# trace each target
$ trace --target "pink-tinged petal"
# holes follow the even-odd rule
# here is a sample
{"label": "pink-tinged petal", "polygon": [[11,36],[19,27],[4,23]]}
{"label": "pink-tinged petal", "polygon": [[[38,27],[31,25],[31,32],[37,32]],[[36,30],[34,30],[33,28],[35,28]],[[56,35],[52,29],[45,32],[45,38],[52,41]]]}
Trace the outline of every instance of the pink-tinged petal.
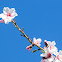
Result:
{"label": "pink-tinged petal", "polygon": [[43,48],[48,48],[46,47],[45,47]]}
{"label": "pink-tinged petal", "polygon": [[4,23],[4,22],[3,18],[1,21],[0,19],[0,23]]}
{"label": "pink-tinged petal", "polygon": [[31,46],[30,45],[25,48],[28,49],[31,47]]}
{"label": "pink-tinged petal", "polygon": [[31,48],[29,48],[29,53],[31,50]]}
{"label": "pink-tinged petal", "polygon": [[58,61],[59,59],[59,54],[57,57]]}
{"label": "pink-tinged petal", "polygon": [[32,48],[32,46],[30,45],[25,48],[28,49],[30,52]]}
{"label": "pink-tinged petal", "polygon": [[50,47],[50,51],[52,49],[51,45]]}
{"label": "pink-tinged petal", "polygon": [[36,40],[35,36],[33,39],[33,42],[37,41]]}

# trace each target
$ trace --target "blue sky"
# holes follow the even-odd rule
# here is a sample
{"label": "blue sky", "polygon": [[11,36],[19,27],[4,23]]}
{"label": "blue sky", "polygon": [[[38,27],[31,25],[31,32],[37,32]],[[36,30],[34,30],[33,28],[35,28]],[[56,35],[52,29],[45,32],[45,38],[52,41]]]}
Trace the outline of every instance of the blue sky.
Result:
{"label": "blue sky", "polygon": [[[28,34],[31,39],[33,39],[33,37],[39,38],[43,39],[42,40],[41,46],[43,47],[44,45],[43,41],[45,40],[49,40],[53,41],[55,40],[57,44],[56,46],[58,47],[58,50],[62,50],[61,45],[62,47],[62,0],[0,0],[0,12],[1,14],[4,7],[15,8],[17,13],[18,13],[18,17],[16,17],[16,21],[18,25],[20,28],[24,27],[25,33]],[[24,38],[20,36],[21,33],[17,30],[18,29],[14,27],[12,23],[6,24],[2,23],[2,25],[0,22],[0,62],[40,62],[41,58],[40,56],[41,52],[42,51],[37,51],[36,53],[28,52],[30,51],[26,50],[26,46],[30,44],[27,39]],[[37,49],[35,48],[37,47],[33,48],[33,49]]]}

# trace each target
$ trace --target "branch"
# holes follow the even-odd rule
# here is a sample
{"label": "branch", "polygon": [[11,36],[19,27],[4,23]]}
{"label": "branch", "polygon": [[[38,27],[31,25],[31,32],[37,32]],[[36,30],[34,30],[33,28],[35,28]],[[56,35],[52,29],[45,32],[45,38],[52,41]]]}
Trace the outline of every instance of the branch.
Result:
{"label": "branch", "polygon": [[[14,26],[17,27],[17,28],[24,36],[31,44],[37,46],[39,49],[44,51],[45,50],[41,47],[33,43],[32,40],[30,40],[28,36],[23,32],[25,31],[22,31],[16,23],[12,20],[11,22],[13,22]],[[52,56],[55,58],[55,56],[53,54]],[[36,49],[36,51],[37,51],[37,50]]]}
{"label": "branch", "polygon": [[24,36],[31,44],[37,46],[39,49],[44,50],[44,49],[37,45],[32,42],[32,40],[30,40],[28,36],[23,32],[25,31],[22,31],[16,23],[12,20],[13,23],[16,28],[17,26],[17,28]]}

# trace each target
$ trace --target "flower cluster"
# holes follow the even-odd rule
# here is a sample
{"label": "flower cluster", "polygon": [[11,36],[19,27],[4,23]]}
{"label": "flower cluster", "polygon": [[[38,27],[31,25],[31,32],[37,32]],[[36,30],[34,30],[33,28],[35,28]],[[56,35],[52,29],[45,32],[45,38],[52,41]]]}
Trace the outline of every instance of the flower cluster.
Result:
{"label": "flower cluster", "polygon": [[[46,46],[44,48],[44,53],[43,51],[41,55],[40,55],[42,58],[41,62],[62,62],[62,53],[61,49],[58,53],[58,50],[55,45],[56,45],[55,41],[51,41],[53,42],[49,41],[46,40],[44,41]],[[54,55],[54,56],[53,57],[53,55]]]}
{"label": "flower cluster", "polygon": [[[45,45],[44,49],[40,47],[42,45],[40,44],[42,40],[40,39],[42,38],[35,39],[37,38],[33,38],[33,42],[29,39],[30,38],[26,36],[24,32],[24,30],[23,32],[13,20],[13,23],[23,35],[20,35],[27,38],[31,44],[32,45],[27,46],[26,49],[28,49],[30,52],[33,46],[34,48],[34,45],[38,47],[40,49],[38,49],[33,52],[40,50],[42,50],[42,54],[40,55],[42,58],[41,62],[62,62],[62,53],[61,49],[58,53],[58,50],[56,46],[54,45],[56,45],[55,41],[51,41],[53,42],[45,40],[45,42],[44,40]],[[11,9],[7,7],[4,7],[3,9],[3,13],[0,14],[0,18],[2,18],[0,21],[0,23],[4,23],[7,24],[12,21],[15,17],[15,16],[19,16],[18,15],[15,10],[15,8],[11,8]]]}
{"label": "flower cluster", "polygon": [[13,18],[14,20],[15,16],[19,16],[18,15],[15,11],[15,8],[11,8],[11,9],[7,7],[4,7],[3,9],[3,13],[0,14],[0,18],[2,18],[0,21],[2,23],[8,24],[8,23],[12,21]]}
{"label": "flower cluster", "polygon": [[[34,38],[33,39],[33,43],[36,45],[41,46],[41,44],[40,44],[42,40],[39,38],[38,39]],[[27,48],[30,52],[31,50],[33,45],[32,44],[26,47],[26,50]]]}
{"label": "flower cluster", "polygon": [[[55,41],[51,41],[53,42],[45,40],[44,42],[46,46],[44,48],[44,50],[43,50],[41,55],[40,55],[42,58],[41,62],[62,62],[62,52],[61,49],[58,53],[58,50],[56,46],[54,45],[56,45]],[[39,46],[40,47],[42,45],[40,44],[42,40],[40,39],[42,38],[35,39],[37,38],[33,38],[33,42],[34,44]],[[32,48],[32,44],[26,47],[26,50],[27,48],[30,52]]]}

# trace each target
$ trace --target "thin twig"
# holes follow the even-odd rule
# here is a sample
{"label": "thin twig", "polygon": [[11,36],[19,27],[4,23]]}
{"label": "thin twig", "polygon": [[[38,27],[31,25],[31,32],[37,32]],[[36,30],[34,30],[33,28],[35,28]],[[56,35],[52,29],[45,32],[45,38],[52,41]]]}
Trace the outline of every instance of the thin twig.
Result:
{"label": "thin twig", "polygon": [[37,45],[32,42],[32,40],[30,40],[26,34],[21,30],[17,24],[14,24],[16,23],[12,20],[13,23],[15,27],[17,27],[18,30],[24,35],[26,39],[28,39],[29,42],[34,45],[38,47],[39,49],[44,50],[44,49]]}
{"label": "thin twig", "polygon": [[[16,23],[12,20],[13,23],[16,28],[17,26],[17,28],[25,37],[31,44],[37,46],[39,49],[44,51],[45,50],[41,47],[33,43],[32,40],[30,40],[26,34],[22,31]],[[52,56],[55,58],[55,56],[53,54]]]}

